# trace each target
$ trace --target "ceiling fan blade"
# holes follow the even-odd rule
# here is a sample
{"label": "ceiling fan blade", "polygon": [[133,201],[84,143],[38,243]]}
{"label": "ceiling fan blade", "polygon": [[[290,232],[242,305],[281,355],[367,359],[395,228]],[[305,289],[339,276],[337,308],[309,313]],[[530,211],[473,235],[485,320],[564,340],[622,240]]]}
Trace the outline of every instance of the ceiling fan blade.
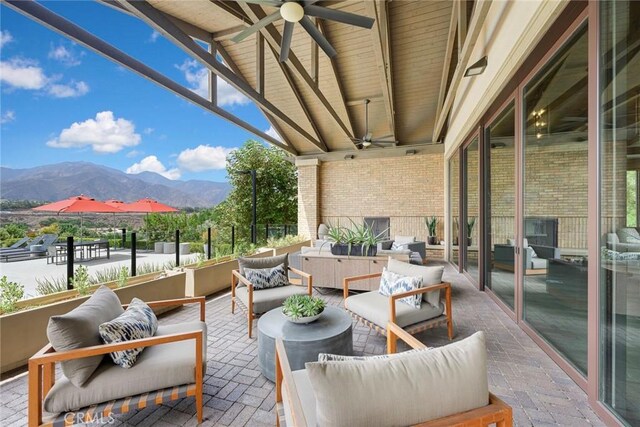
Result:
{"label": "ceiling fan blade", "polygon": [[281,6],[282,2],[275,0],[243,0],[244,3],[250,3],[254,4],[270,6],[277,7]]}
{"label": "ceiling fan blade", "polygon": [[376,140],[381,140],[389,138],[391,138],[395,135],[391,134],[388,134],[390,135],[387,135],[376,138]]}
{"label": "ceiling fan blade", "polygon": [[318,2],[320,0],[303,0],[302,3],[303,3],[303,7],[310,6],[308,5],[313,5],[313,4]]}
{"label": "ceiling fan blade", "polygon": [[373,26],[375,20],[368,17],[329,8],[320,6],[308,5],[304,7],[305,15],[314,16],[320,18],[334,21],[369,29]]}
{"label": "ceiling fan blade", "polygon": [[383,145],[394,145],[394,146],[398,144],[398,141],[385,141],[377,139],[372,139],[371,142]]}
{"label": "ceiling fan blade", "polygon": [[316,27],[310,19],[305,15],[299,22],[325,53],[330,57],[336,56],[337,52],[320,31]]}
{"label": "ceiling fan blade", "polygon": [[371,132],[367,132],[363,139],[367,141],[371,141],[373,136]]}
{"label": "ceiling fan blade", "polygon": [[383,148],[392,146],[396,146],[396,144],[395,142],[393,143],[381,141],[371,141],[372,145]]}
{"label": "ceiling fan blade", "polygon": [[243,40],[249,36],[255,33],[266,26],[281,18],[280,10],[270,15],[268,15],[257,22],[251,26],[245,29],[232,38],[232,42],[233,41],[237,43]]}
{"label": "ceiling fan blade", "polygon": [[281,49],[279,61],[282,62],[286,62],[288,58],[290,50],[292,36],[294,27],[294,23],[287,21],[285,21],[284,31],[282,36]]}

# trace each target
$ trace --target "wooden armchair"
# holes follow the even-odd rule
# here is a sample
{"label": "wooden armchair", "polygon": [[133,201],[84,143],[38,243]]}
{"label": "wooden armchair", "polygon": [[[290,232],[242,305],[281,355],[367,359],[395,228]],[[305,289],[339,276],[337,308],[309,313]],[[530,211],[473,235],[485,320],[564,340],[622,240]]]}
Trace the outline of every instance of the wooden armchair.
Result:
{"label": "wooden armchair", "polygon": [[272,309],[281,306],[285,299],[292,295],[299,294],[305,294],[312,295],[312,287],[313,283],[311,275],[295,268],[287,266],[288,273],[292,273],[300,276],[306,280],[306,286],[292,282],[289,278],[290,285],[272,288],[256,290],[251,282],[247,279],[237,270],[232,270],[231,287],[231,312],[234,313],[236,304],[247,314],[248,326],[248,337],[252,337],[253,320]]}
{"label": "wooden armchair", "polygon": [[[206,346],[205,297],[195,297],[149,302],[145,303],[151,308],[170,307],[193,303],[200,303],[200,323],[205,325],[200,328],[191,323],[164,326],[164,334],[160,326],[155,336],[118,343],[99,345],[58,352],[57,353],[49,343],[28,360],[28,426],[33,427],[39,426],[72,425],[108,419],[113,414],[118,414],[190,396],[195,396],[198,422],[203,422],[203,380]],[[128,394],[126,390],[129,384],[136,384],[136,374],[145,370],[135,368],[143,362],[139,360],[135,366],[127,370],[115,365],[98,368],[89,381],[95,389],[100,387],[100,381],[108,378],[110,372],[128,376],[128,381],[121,381],[123,393],[119,397],[106,401],[97,401],[87,404],[85,408],[57,414],[53,413],[43,422],[43,404],[56,385],[55,370],[55,363],[131,349],[180,343],[180,350],[188,350],[186,341],[194,341],[195,355],[195,370],[193,374],[194,382],[189,384],[182,383],[161,389]],[[68,395],[70,390],[80,395],[90,393],[85,387],[76,389],[65,379],[67,383],[57,389]],[[145,361],[157,356],[147,354]],[[160,361],[171,366],[172,360]]]}
{"label": "wooden armchair", "polygon": [[[446,323],[449,340],[453,339],[454,333],[451,300],[451,283],[443,282],[407,292],[395,294],[390,297],[383,296],[376,291],[372,291],[357,295],[349,296],[349,286],[352,282],[380,277],[383,273],[379,272],[365,275],[343,278],[343,285],[344,307],[355,320],[360,321],[368,327],[384,336],[388,334],[385,325],[390,322],[401,325],[408,334],[414,334]],[[404,297],[438,291],[444,291],[444,312],[424,301],[423,308],[418,310],[401,303],[397,304],[398,300]]]}
{"label": "wooden armchair", "polygon": [[[277,339],[276,344],[276,408],[276,419],[278,427],[310,427],[316,425],[316,420],[312,418],[317,416],[315,398],[307,370],[303,370],[292,372],[287,357],[285,348],[282,339]],[[509,427],[513,425],[511,407],[488,391],[488,404],[458,413],[451,414],[435,419],[431,419],[414,425],[425,427],[452,427],[486,426],[494,424],[498,427]],[[395,353],[397,340],[402,340],[414,349],[426,348],[425,345],[394,323],[388,323],[387,328],[388,354]],[[415,391],[413,384],[407,384],[411,392],[407,392],[406,396],[411,396]],[[420,405],[429,405],[429,401],[419,397]],[[455,400],[460,397],[452,393],[449,398]],[[370,393],[371,389],[364,389],[362,393]],[[367,410],[362,408],[353,408],[353,410]],[[447,393],[447,389],[438,391]],[[328,362],[338,364],[343,362]],[[445,385],[448,379],[444,378]],[[486,376],[486,365],[484,374]]]}

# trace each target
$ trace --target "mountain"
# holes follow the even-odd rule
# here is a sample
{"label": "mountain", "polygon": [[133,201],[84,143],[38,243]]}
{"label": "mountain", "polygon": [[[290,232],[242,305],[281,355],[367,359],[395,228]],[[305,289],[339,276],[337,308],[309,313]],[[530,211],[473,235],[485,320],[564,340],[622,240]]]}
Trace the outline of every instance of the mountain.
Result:
{"label": "mountain", "polygon": [[54,201],[81,194],[89,195],[99,200],[114,199],[130,202],[147,197],[175,207],[212,207],[225,199],[231,189],[228,183],[199,180],[181,181],[173,181],[153,172],[145,172],[132,176],[116,169],[87,162],[65,162],[25,169],[14,169],[0,166],[0,198],[11,200],[31,200]]}

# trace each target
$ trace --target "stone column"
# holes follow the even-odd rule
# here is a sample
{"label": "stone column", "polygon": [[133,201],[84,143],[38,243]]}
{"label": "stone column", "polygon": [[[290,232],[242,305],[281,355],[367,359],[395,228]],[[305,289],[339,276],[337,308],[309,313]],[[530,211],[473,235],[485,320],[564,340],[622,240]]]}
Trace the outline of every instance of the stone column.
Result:
{"label": "stone column", "polygon": [[306,159],[302,160],[296,160],[296,164],[298,171],[298,234],[309,238],[315,241],[317,237],[317,229],[320,222],[320,190],[319,186],[320,162],[318,159]]}

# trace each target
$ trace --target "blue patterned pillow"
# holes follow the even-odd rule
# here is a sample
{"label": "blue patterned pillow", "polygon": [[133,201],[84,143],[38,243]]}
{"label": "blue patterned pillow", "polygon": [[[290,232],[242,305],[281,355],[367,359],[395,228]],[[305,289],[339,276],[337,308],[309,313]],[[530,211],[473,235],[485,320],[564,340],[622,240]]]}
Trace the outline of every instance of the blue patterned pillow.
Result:
{"label": "blue patterned pillow", "polygon": [[392,243],[391,250],[395,251],[404,250],[408,248],[406,243],[399,243],[395,241]]}
{"label": "blue patterned pillow", "polygon": [[619,252],[611,250],[605,247],[602,247],[601,250],[602,259],[607,260],[631,261],[638,260],[640,261],[640,252]]}
{"label": "blue patterned pillow", "polygon": [[[124,313],[111,321],[103,323],[99,326],[99,333],[103,341],[107,344],[124,342],[139,339],[151,337],[155,335],[158,325],[157,319],[152,309],[141,300],[134,297],[129,306]],[[135,363],[139,354],[145,349],[143,348],[132,349],[114,352],[110,354],[114,363],[124,368],[131,368]]]}
{"label": "blue patterned pillow", "polygon": [[284,263],[272,268],[257,269],[245,268],[244,271],[246,279],[253,284],[254,289],[256,290],[279,287],[288,285],[289,282],[287,272]]}
{"label": "blue patterned pillow", "polygon": [[[418,289],[422,286],[422,277],[416,277],[404,276],[388,271],[385,266],[382,273],[379,291],[380,294],[386,296],[410,291]],[[419,294],[399,299],[398,301],[417,309],[421,308],[422,298],[422,294]]]}

